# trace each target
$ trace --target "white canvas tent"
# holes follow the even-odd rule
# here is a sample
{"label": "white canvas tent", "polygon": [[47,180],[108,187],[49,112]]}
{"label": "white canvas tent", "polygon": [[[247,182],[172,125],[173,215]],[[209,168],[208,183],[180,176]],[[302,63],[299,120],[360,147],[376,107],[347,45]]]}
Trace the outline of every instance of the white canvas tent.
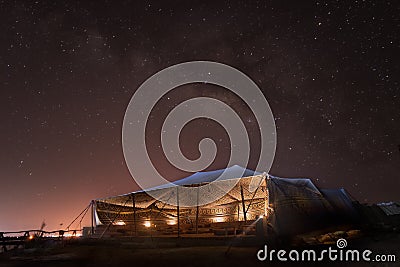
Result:
{"label": "white canvas tent", "polygon": [[[263,174],[236,165],[226,169],[206,172],[199,172],[175,182],[174,184],[198,189],[199,194],[206,198],[228,185],[235,184],[231,190],[216,201],[202,206],[192,195],[186,195],[183,191],[178,193],[178,187],[169,185],[161,186],[151,189],[157,199],[142,191],[132,192],[127,194],[99,199],[95,200],[95,215],[98,224],[111,225],[117,225],[130,230],[136,234],[144,233],[150,229],[164,234],[177,232],[198,233],[202,231],[222,227],[239,229],[263,216],[267,216],[275,232],[280,235],[288,235],[306,231],[322,223],[326,224],[337,219],[339,213],[344,222],[356,214],[352,200],[343,189],[319,190],[309,178],[281,178]],[[213,187],[201,191],[201,185],[208,184],[213,181]],[[191,203],[194,207],[183,207],[179,205],[183,198],[186,203]],[[224,178],[214,182],[223,172]]]}

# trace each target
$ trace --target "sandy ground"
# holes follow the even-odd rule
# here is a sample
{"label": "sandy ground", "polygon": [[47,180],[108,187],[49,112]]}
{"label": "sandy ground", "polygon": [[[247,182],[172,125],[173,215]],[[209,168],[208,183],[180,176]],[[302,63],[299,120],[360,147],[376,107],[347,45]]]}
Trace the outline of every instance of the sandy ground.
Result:
{"label": "sandy ground", "polygon": [[[321,262],[315,264],[311,263],[296,263],[292,262],[282,263],[277,261],[271,262],[267,261],[261,262],[256,257],[257,252],[263,245],[253,245],[245,240],[238,241],[228,250],[230,239],[225,239],[200,241],[196,240],[174,239],[164,240],[150,239],[134,240],[130,239],[118,240],[70,240],[57,242],[36,244],[31,247],[0,254],[0,267],[11,266],[125,266],[205,266],[209,267],[214,266],[288,266],[292,265],[301,266],[321,266]],[[363,238],[349,241],[348,248],[371,249],[374,253],[391,254],[396,254],[396,262],[392,263],[362,262],[357,263],[351,262],[324,262],[324,265],[337,266],[400,266],[400,235],[396,233]]]}

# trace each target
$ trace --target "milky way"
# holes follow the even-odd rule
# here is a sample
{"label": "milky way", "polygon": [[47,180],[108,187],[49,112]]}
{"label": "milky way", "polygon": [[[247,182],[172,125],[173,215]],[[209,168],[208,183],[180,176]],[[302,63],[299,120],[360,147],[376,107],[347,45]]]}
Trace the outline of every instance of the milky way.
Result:
{"label": "milky way", "polygon": [[[68,223],[93,199],[138,190],[125,166],[121,145],[121,127],[125,109],[137,87],[151,75],[170,65],[193,60],[207,60],[225,63],[243,71],[256,82],[268,100],[276,120],[278,139],[275,161],[270,172],[281,177],[311,177],[319,187],[345,187],[358,201],[371,203],[398,199],[400,156],[399,24],[399,5],[394,1],[317,1],[236,1],[224,4],[213,1],[141,2],[88,1],[63,3],[52,1],[0,1],[0,107],[1,111],[0,194],[0,230],[38,228],[44,219],[52,230]],[[168,111],[184,100],[196,96],[214,97],[232,106],[241,116],[249,132],[253,151],[248,168],[254,166],[257,160],[259,142],[257,124],[247,106],[234,95],[217,86],[194,84],[176,89],[160,101],[153,112],[148,128],[149,152],[158,168],[172,180],[188,175],[169,166],[160,148],[160,126]],[[217,143],[220,154],[208,170],[224,168],[229,156],[229,141],[224,130],[213,121],[203,119],[191,123],[184,128],[181,138],[183,153],[190,158],[198,157],[198,141],[205,136],[211,136]]]}

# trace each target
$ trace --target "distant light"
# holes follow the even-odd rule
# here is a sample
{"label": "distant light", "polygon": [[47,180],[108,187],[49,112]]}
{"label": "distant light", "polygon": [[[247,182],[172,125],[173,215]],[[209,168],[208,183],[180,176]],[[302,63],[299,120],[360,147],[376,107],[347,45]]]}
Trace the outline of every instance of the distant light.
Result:
{"label": "distant light", "polygon": [[150,221],[146,221],[144,224],[145,227],[151,227],[151,222]]}
{"label": "distant light", "polygon": [[32,240],[34,237],[34,235],[30,235],[29,238],[29,240]]}
{"label": "distant light", "polygon": [[69,233],[66,233],[65,232],[64,237],[81,237],[82,235],[82,233],[75,233],[67,232]]}

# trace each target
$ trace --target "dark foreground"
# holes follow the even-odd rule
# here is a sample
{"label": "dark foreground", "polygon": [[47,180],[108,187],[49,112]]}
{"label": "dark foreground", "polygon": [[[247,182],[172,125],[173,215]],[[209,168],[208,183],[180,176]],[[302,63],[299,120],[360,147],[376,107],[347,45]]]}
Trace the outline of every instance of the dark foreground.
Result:
{"label": "dark foreground", "polygon": [[[259,261],[256,256],[258,251],[263,245],[250,238],[242,239],[235,238],[205,239],[201,240],[197,239],[173,238],[156,239],[152,238],[136,239],[117,239],[97,240],[81,238],[77,239],[53,240],[42,241],[25,248],[6,252],[0,254],[0,267],[11,266],[119,266],[217,266],[287,266],[291,265],[302,266],[321,266],[321,262],[316,263],[308,262],[289,262],[283,263],[276,260],[272,262],[268,261]],[[396,262],[379,263],[375,262],[322,262],[331,266],[400,266],[400,233],[386,233],[368,236],[348,241],[347,249],[369,249],[375,253],[390,254],[395,254]],[[317,250],[325,248],[329,245],[320,245],[310,247]],[[269,249],[279,249],[271,244]],[[336,249],[335,244],[330,245]],[[297,246],[298,249],[304,249]]]}

